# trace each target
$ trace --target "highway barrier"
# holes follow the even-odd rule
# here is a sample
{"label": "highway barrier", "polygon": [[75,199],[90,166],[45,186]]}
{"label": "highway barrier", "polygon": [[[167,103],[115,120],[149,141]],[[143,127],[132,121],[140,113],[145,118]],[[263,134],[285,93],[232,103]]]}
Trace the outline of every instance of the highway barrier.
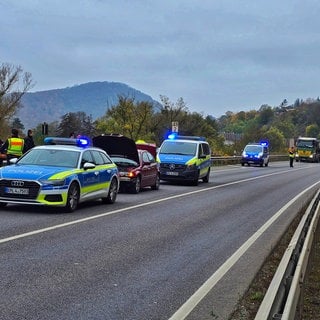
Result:
{"label": "highway barrier", "polygon": [[281,261],[267,291],[256,315],[255,320],[287,320],[302,319],[299,315],[302,311],[302,305],[301,304],[304,281],[307,277],[309,258],[313,242],[318,225],[320,213],[319,204],[319,190],[312,200],[301,220]]}
{"label": "highway barrier", "polygon": [[[212,166],[226,165],[235,164],[240,164],[241,158],[241,156],[212,156],[211,158]],[[289,161],[289,159],[288,155],[270,155],[270,162],[275,161]]]}

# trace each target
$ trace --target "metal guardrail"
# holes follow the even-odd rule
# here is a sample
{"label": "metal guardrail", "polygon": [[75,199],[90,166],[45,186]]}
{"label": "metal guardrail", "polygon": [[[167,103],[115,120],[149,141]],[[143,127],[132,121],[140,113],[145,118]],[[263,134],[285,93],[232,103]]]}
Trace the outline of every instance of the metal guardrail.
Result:
{"label": "metal guardrail", "polygon": [[312,200],[301,220],[299,225],[295,232],[287,249],[283,256],[281,261],[269,287],[254,320],[294,320],[298,309],[299,312],[298,304],[301,299],[302,285],[303,285],[309,260],[309,257],[315,233],[319,220],[320,213],[319,196],[320,190]]}
{"label": "metal guardrail", "polygon": [[[241,156],[224,156],[226,157],[220,156],[212,156],[211,159],[212,166],[224,165],[231,164],[240,164]],[[270,159],[271,163],[273,161],[285,161],[289,159],[288,155],[270,155],[269,161]]]}

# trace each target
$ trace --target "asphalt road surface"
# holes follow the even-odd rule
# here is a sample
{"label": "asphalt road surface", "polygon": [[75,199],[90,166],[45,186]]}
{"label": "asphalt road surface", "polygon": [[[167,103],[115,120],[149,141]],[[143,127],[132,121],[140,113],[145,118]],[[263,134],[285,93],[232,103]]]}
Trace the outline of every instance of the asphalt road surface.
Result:
{"label": "asphalt road surface", "polygon": [[298,212],[320,186],[320,164],[296,163],[294,168],[289,168],[289,162],[271,162],[268,167],[240,166],[213,167],[209,183],[200,182],[198,186],[162,182],[158,192],[147,188],[137,195],[120,193],[114,205],[103,205],[98,201],[80,206],[78,210],[71,214],[60,213],[58,209],[9,205],[0,211],[0,270],[0,320],[34,319],[49,320],[183,320],[226,319],[272,248]]}

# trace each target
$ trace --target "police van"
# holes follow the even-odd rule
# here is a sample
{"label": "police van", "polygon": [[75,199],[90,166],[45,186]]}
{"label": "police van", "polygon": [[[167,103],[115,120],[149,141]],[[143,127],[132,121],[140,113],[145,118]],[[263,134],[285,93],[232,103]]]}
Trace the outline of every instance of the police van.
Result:
{"label": "police van", "polygon": [[269,156],[270,158],[268,143],[266,142],[262,142],[258,143],[250,143],[246,145],[242,153],[241,164],[243,167],[246,163],[249,167],[252,164],[258,165],[262,167],[263,165],[267,167],[269,163]]}
{"label": "police van", "polygon": [[166,181],[185,181],[190,182],[194,185],[198,185],[199,179],[202,179],[205,183],[209,182],[211,163],[211,152],[209,144],[203,137],[189,136],[181,136],[172,134],[162,143],[158,151],[157,158],[159,165],[160,175],[160,179]]}

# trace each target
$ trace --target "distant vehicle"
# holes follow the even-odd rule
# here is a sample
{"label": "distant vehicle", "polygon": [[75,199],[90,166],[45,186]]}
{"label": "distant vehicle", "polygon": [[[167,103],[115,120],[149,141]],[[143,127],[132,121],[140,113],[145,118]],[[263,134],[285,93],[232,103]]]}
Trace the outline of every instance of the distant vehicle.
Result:
{"label": "distant vehicle", "polygon": [[318,139],[310,137],[299,137],[296,142],[296,151],[295,158],[298,163],[298,161],[315,162],[320,162],[320,148],[319,144],[320,142]]}
{"label": "distant vehicle", "polygon": [[211,153],[209,144],[203,137],[189,136],[181,136],[173,134],[169,136],[169,139],[164,140],[158,151],[157,160],[159,162],[160,170],[160,179],[166,181],[183,181],[190,182],[194,185],[198,185],[199,179],[202,179],[205,183],[209,182],[211,163]]}
{"label": "distant vehicle", "polygon": [[106,151],[117,166],[119,170],[120,188],[121,191],[126,191],[137,194],[142,188],[149,187],[154,190],[158,190],[160,186],[160,179],[158,165],[154,156],[156,153],[156,146],[151,144],[141,143],[137,144],[131,139],[122,135],[100,135],[92,139],[94,146],[101,148]]}
{"label": "distant vehicle", "polygon": [[269,163],[269,151],[268,144],[263,142],[261,143],[250,143],[246,145],[242,153],[241,164],[243,167],[246,163],[249,167],[251,164],[255,165],[259,165],[262,167],[263,165],[267,167]]}
{"label": "distant vehicle", "polygon": [[16,204],[52,206],[63,207],[68,212],[73,212],[81,202],[96,199],[101,199],[105,203],[114,203],[116,199],[119,187],[118,170],[116,165],[107,154],[106,152],[101,149],[88,146],[88,142],[84,139],[74,139],[49,137],[45,139],[45,145],[37,146],[30,150],[18,159],[10,159],[11,164],[0,168],[0,206],[3,207],[10,203]]}

